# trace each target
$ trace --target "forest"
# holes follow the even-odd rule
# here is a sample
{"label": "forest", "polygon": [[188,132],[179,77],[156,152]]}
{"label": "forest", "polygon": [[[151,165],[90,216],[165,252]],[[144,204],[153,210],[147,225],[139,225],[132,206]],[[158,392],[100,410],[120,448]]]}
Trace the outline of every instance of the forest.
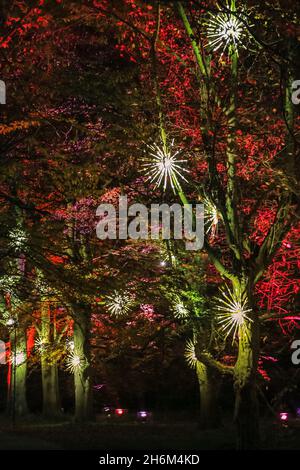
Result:
{"label": "forest", "polygon": [[[38,451],[44,442],[62,449],[240,449],[299,448],[300,442],[299,178],[300,130],[300,3],[291,0],[1,0],[0,5],[0,166],[0,449],[21,445],[22,438]],[[156,224],[144,225],[148,212]],[[122,201],[127,203],[126,221],[122,209]]]}

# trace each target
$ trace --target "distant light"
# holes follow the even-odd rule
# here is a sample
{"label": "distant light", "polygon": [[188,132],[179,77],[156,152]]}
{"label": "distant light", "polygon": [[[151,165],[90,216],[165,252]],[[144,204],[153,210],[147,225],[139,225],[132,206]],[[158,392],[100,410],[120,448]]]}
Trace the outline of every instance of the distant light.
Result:
{"label": "distant light", "polygon": [[6,326],[14,326],[15,322],[15,319],[13,318],[9,318],[6,323]]}
{"label": "distant light", "polygon": [[288,413],[284,412],[283,412],[281,413],[280,414],[280,419],[283,421],[287,421],[289,416],[288,417]]}
{"label": "distant light", "polygon": [[125,410],[123,409],[117,408],[115,411],[116,414],[120,416],[124,414]]}
{"label": "distant light", "polygon": [[137,413],[137,417],[141,419],[146,419],[150,417],[150,415],[152,414],[147,411],[143,410],[144,411],[138,411]]}
{"label": "distant light", "polygon": [[160,262],[160,266],[165,267],[167,263],[165,263],[167,262],[163,260],[161,261]]}

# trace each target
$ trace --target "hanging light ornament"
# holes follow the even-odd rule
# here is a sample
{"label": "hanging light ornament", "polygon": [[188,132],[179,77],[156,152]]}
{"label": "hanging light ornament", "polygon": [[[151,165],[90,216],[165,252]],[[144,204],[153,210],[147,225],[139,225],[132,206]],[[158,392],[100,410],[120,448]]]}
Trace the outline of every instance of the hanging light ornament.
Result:
{"label": "hanging light ornament", "polygon": [[237,294],[231,291],[227,285],[225,289],[221,289],[221,296],[215,299],[216,303],[215,309],[217,310],[218,323],[220,324],[226,338],[233,332],[233,342],[236,337],[239,330],[247,325],[248,322],[254,321],[247,315],[252,312],[252,309],[248,307],[247,299],[240,294]]}
{"label": "hanging light ornament", "polygon": [[107,297],[106,304],[109,311],[112,315],[116,316],[120,316],[124,315],[128,313],[133,303],[133,298],[131,294],[127,291],[119,291],[115,290],[112,295],[108,296]]}
{"label": "hanging light ornament", "polygon": [[188,340],[186,344],[185,352],[184,355],[186,360],[188,364],[191,368],[196,368],[198,360],[197,359],[195,351],[195,344],[193,340]]}
{"label": "hanging light ornament", "polygon": [[81,369],[83,361],[81,355],[80,355],[73,351],[71,351],[68,355],[66,359],[66,369],[70,372],[74,374],[76,371],[77,370]]}
{"label": "hanging light ornament", "polygon": [[241,12],[231,12],[228,3],[226,6],[229,11],[223,11],[211,13],[208,22],[207,29],[208,47],[216,51],[220,50],[222,47],[222,53],[232,48],[237,52],[239,47],[246,47],[245,41],[249,36],[248,31],[245,25],[246,17],[245,13]]}
{"label": "hanging light ornament", "polygon": [[150,181],[155,184],[155,188],[160,186],[162,183],[164,192],[166,189],[169,182],[173,191],[175,194],[175,189],[180,189],[180,184],[179,179],[183,179],[184,181],[188,182],[183,175],[184,171],[186,173],[190,172],[181,165],[188,160],[178,159],[179,150],[172,153],[172,149],[174,145],[174,140],[171,141],[170,150],[166,150],[163,145],[161,149],[157,144],[148,145],[150,157],[148,160],[149,162],[144,164],[145,169],[144,170]]}

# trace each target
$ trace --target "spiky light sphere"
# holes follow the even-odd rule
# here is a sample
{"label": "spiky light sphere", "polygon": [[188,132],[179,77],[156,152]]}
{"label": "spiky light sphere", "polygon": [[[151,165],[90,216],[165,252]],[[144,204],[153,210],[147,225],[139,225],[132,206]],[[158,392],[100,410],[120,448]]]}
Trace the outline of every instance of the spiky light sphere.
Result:
{"label": "spiky light sphere", "polygon": [[196,368],[198,360],[197,359],[195,351],[195,344],[193,340],[188,340],[186,344],[185,352],[184,355],[186,360],[188,364],[191,368]]}
{"label": "spiky light sphere", "polygon": [[[221,50],[222,54],[231,47],[237,52],[239,47],[246,47],[245,42],[248,37],[248,32],[243,21],[239,18],[246,18],[244,13],[239,12],[234,14],[229,12],[220,11],[221,12],[210,13],[207,28],[208,46],[215,51]],[[230,10],[229,6],[226,7]]]}
{"label": "spiky light sphere", "polygon": [[119,291],[115,290],[112,295],[106,297],[106,305],[110,313],[115,316],[120,316],[124,315],[128,313],[133,303],[133,298],[131,294],[127,291]]}
{"label": "spiky light sphere", "polygon": [[35,339],[35,348],[38,353],[41,354],[46,351],[47,346],[45,340],[39,336]]}
{"label": "spiky light sphere", "polygon": [[9,246],[14,249],[18,251],[24,250],[26,247],[28,241],[28,237],[26,233],[22,227],[17,226],[12,230],[9,233]]}
{"label": "spiky light sphere", "polygon": [[15,326],[16,320],[12,317],[8,318],[5,322],[5,324],[7,327],[11,327]]}
{"label": "spiky light sphere", "polygon": [[206,233],[211,235],[213,238],[217,233],[218,226],[219,220],[219,213],[217,208],[213,202],[208,198],[204,196],[203,200],[204,208],[204,214],[206,230]]}
{"label": "spiky light sphere", "polygon": [[69,351],[74,351],[75,346],[74,341],[75,340],[71,339],[67,338],[66,342],[66,346]]}
{"label": "spiky light sphere", "polygon": [[12,353],[11,356],[10,362],[15,366],[19,366],[26,362],[26,356],[24,352],[22,351],[17,351],[16,354]]}
{"label": "spiky light sphere", "polygon": [[2,275],[0,279],[0,290],[1,290],[6,293],[9,293],[13,295],[15,292],[17,287],[21,280],[21,277],[16,275]]}
{"label": "spiky light sphere", "polygon": [[174,303],[173,309],[174,317],[180,319],[185,319],[189,316],[189,312],[188,310],[180,299],[177,299],[175,305]]}
{"label": "spiky light sphere", "polygon": [[173,266],[175,266],[177,261],[176,258],[176,257],[173,252],[170,248],[166,243],[162,243],[160,247],[160,259],[161,257],[160,265],[163,267],[169,265],[167,264],[171,264]]}
{"label": "spiky light sphere", "polygon": [[215,299],[215,308],[217,311],[218,322],[221,326],[221,328],[225,334],[225,338],[233,332],[233,340],[235,339],[238,333],[243,327],[247,326],[247,323],[254,321],[248,316],[253,310],[248,306],[247,299],[239,293],[232,292],[227,285],[226,288],[222,289],[220,297]]}
{"label": "spiky light sphere", "polygon": [[71,351],[68,355],[66,359],[66,369],[70,372],[74,374],[76,371],[81,369],[83,362],[82,356],[74,351]]}
{"label": "spiky light sphere", "polygon": [[169,182],[174,192],[180,188],[180,184],[179,179],[182,179],[187,182],[186,178],[181,174],[190,172],[181,165],[187,161],[185,160],[177,158],[180,151],[176,151],[173,153],[174,140],[170,144],[170,149],[166,150],[163,145],[161,148],[156,144],[148,145],[150,158],[146,160],[150,162],[144,164],[145,169],[144,170],[150,181],[155,184],[155,187],[163,186],[163,190],[165,191]]}

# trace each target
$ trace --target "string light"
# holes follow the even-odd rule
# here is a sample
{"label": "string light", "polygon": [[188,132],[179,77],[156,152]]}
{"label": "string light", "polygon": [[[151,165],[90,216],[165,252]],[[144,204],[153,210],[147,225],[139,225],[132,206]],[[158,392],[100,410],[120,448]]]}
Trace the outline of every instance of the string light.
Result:
{"label": "string light", "polygon": [[191,368],[196,368],[198,360],[197,359],[195,349],[195,344],[193,340],[188,340],[186,344],[185,352],[184,355],[186,360],[188,364]]}
{"label": "string light", "polygon": [[182,173],[185,172],[190,172],[181,165],[187,161],[187,160],[178,159],[178,155],[181,151],[175,151],[172,155],[172,149],[174,145],[174,139],[170,146],[170,150],[166,150],[164,147],[160,148],[157,144],[147,145],[150,151],[151,161],[142,165],[146,168],[144,170],[148,176],[147,180],[149,180],[155,184],[155,188],[163,184],[163,190],[165,191],[169,182],[174,192],[180,187],[179,179],[183,179],[184,181],[188,182]]}
{"label": "string light", "polygon": [[[211,48],[215,51],[218,51],[222,47],[222,54],[232,46],[237,53],[239,46],[245,47],[244,42],[248,36],[248,32],[245,27],[244,22],[239,18],[246,17],[244,13],[239,12],[237,16],[229,12],[220,11],[216,13],[210,13],[207,29],[208,45]],[[230,9],[228,4],[226,8]]]}
{"label": "string light", "polygon": [[247,315],[253,311],[248,305],[246,297],[238,293],[232,292],[226,285],[226,289],[221,289],[221,297],[215,298],[218,321],[221,325],[221,328],[224,332],[226,338],[233,331],[233,341],[237,335],[238,331],[242,328],[248,324],[246,323],[254,321]]}
{"label": "string light", "polygon": [[130,293],[126,291],[122,291],[120,292],[115,290],[111,296],[107,296],[106,304],[109,311],[112,315],[116,316],[120,316],[128,313],[133,303],[133,299],[131,294]]}

